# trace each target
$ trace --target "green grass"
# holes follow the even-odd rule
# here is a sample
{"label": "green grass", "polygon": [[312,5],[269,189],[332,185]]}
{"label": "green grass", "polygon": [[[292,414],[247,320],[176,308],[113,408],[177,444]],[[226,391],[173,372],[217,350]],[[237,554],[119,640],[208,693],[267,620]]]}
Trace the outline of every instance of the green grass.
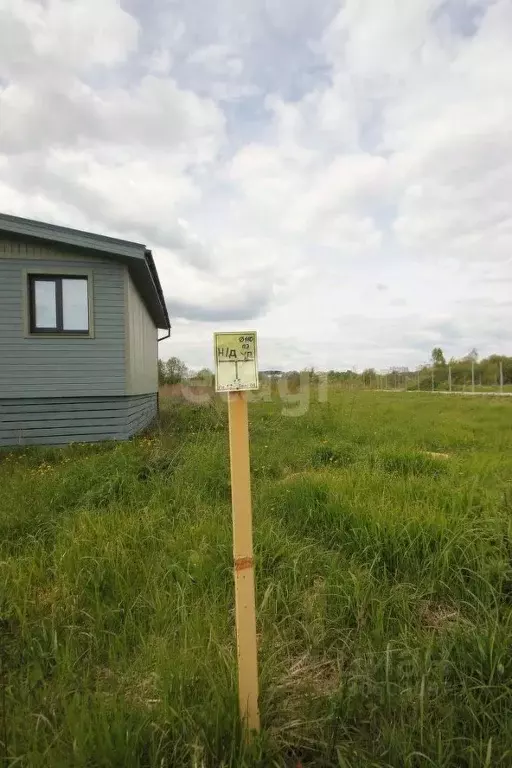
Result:
{"label": "green grass", "polygon": [[262,737],[247,747],[239,729],[236,687],[230,493],[225,408],[220,404],[201,408],[177,403],[165,403],[160,430],[125,444],[0,452],[0,646],[2,661],[0,700],[0,755],[7,766],[199,768],[313,766],[325,768],[511,766],[512,760],[512,401],[371,392],[335,393],[327,404],[314,403],[300,419],[283,416],[279,402],[252,404],[250,410],[262,724]]}

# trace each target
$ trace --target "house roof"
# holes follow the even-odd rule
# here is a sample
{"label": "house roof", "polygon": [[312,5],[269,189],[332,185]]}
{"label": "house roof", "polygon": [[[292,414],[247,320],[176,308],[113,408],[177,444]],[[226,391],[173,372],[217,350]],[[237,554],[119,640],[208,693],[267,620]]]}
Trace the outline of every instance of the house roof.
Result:
{"label": "house roof", "polygon": [[0,235],[5,234],[25,240],[49,244],[57,248],[65,248],[69,250],[86,251],[91,255],[102,256],[109,256],[123,263],[128,267],[133,280],[156,326],[161,329],[170,329],[170,322],[163,292],[151,251],[142,244],[41,222],[0,213]]}

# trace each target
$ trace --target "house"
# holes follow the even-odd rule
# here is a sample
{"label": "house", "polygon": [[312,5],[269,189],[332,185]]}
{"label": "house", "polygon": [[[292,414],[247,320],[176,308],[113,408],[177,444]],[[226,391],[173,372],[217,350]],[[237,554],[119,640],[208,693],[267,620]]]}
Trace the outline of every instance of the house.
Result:
{"label": "house", "polygon": [[125,440],[149,424],[157,413],[158,382],[157,363],[158,328],[165,332],[163,338],[170,336],[170,323],[162,290],[151,252],[144,245],[31,220],[0,214],[0,446],[91,442],[109,439]]}

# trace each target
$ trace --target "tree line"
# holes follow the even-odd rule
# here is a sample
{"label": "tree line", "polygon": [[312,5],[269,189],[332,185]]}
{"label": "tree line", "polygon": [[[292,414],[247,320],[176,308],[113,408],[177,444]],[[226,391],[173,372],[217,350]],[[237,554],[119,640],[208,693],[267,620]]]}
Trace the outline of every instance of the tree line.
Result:
{"label": "tree line", "polygon": [[[499,387],[501,383],[512,386],[512,357],[496,354],[480,359],[477,349],[473,349],[464,357],[447,359],[441,347],[435,347],[432,351],[429,361],[413,369],[401,366],[394,366],[385,371],[370,367],[359,373],[352,369],[340,370],[318,371],[313,368],[289,371],[275,370],[260,372],[260,379],[271,380],[285,379],[292,384],[299,384],[301,376],[308,375],[313,382],[318,381],[322,375],[329,383],[378,388],[385,385],[390,388],[395,387],[429,389],[449,389],[463,389],[473,385],[485,387]],[[158,360],[159,385],[191,382],[212,383],[214,374],[208,367],[197,371],[190,371],[184,362],[177,357],[172,357],[167,360]]]}
{"label": "tree line", "polygon": [[176,384],[188,381],[199,381],[208,383],[213,380],[213,373],[209,368],[204,368],[196,372],[190,371],[185,363],[175,356],[165,361],[160,359],[158,361],[158,377],[160,386]]}
{"label": "tree line", "polygon": [[407,388],[432,389],[463,389],[474,385],[484,387],[498,387],[502,385],[512,385],[512,357],[496,354],[480,359],[477,350],[473,349],[466,355],[460,358],[453,357],[447,360],[441,347],[435,347],[432,351],[429,361],[413,369],[407,367],[395,366],[386,371],[378,371],[374,368],[367,368],[359,374],[352,371],[338,372],[328,371],[328,379],[333,382],[345,378],[359,380],[362,385],[369,386],[377,381],[381,385],[383,380],[391,388],[398,385]]}

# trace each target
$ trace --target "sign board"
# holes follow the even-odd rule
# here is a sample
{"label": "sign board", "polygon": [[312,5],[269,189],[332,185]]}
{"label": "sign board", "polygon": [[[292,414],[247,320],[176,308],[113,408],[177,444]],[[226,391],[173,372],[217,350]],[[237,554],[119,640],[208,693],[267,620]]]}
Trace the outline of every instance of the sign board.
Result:
{"label": "sign board", "polygon": [[217,392],[227,392],[251,390],[259,389],[259,381],[257,359],[257,335],[255,331],[243,332],[214,333],[215,355],[215,388]]}

